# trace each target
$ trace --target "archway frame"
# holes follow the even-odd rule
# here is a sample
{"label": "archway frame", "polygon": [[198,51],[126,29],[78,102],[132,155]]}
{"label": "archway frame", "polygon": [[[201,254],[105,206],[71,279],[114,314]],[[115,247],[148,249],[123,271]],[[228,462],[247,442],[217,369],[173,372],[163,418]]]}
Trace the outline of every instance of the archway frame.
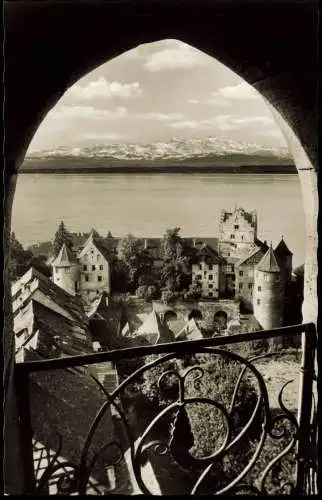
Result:
{"label": "archway frame", "polygon": [[[10,286],[8,273],[10,256],[9,239],[11,228],[11,212],[16,182],[16,175],[32,138],[45,116],[69,87],[87,73],[104,62],[139,44],[166,38],[179,39],[213,56],[254,86],[272,106],[286,138],[299,172],[306,214],[306,248],[303,320],[317,322],[317,227],[318,205],[317,176],[318,165],[317,144],[317,85],[318,79],[317,34],[318,18],[316,1],[297,2],[289,0],[266,2],[195,0],[178,1],[156,0],[152,2],[137,0],[134,5],[130,2],[51,2],[7,2],[5,6],[5,142],[4,146],[5,164],[4,186],[5,190],[4,217],[4,300],[5,324],[3,345],[4,349],[5,416],[8,439],[6,443],[5,478],[11,492],[18,493],[22,490],[13,393],[14,342],[12,324]],[[52,54],[60,55],[59,64],[53,63]],[[95,38],[88,30],[89,25],[95,26]]]}

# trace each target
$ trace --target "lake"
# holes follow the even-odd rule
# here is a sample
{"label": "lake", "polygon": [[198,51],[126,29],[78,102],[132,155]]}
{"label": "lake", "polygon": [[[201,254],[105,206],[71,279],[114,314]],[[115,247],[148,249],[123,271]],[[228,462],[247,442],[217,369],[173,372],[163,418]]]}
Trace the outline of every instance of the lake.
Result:
{"label": "lake", "polygon": [[221,209],[233,210],[236,205],[248,210],[257,210],[258,218],[258,237],[276,245],[282,234],[293,255],[293,267],[304,263],[305,251],[305,222],[300,184],[298,175],[275,174],[178,174],[89,174],[22,174],[18,176],[17,188],[13,206],[12,229],[21,243],[25,246],[38,242],[52,239],[60,221],[63,219],[68,229],[73,232],[87,232],[93,227],[104,236],[110,231],[115,236],[122,236],[128,233],[145,237],[162,236],[167,228],[180,227],[182,236],[197,236],[212,237],[218,235],[218,223]]}

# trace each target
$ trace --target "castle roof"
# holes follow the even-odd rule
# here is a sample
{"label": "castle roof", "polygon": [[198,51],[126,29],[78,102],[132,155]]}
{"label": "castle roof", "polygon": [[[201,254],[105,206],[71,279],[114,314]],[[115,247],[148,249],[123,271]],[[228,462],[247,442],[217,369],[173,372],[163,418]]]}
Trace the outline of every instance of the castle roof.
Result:
{"label": "castle roof", "polygon": [[267,253],[268,247],[265,243],[264,243],[257,239],[255,241],[255,247],[251,248],[249,252],[238,260],[235,265],[237,267],[243,265],[247,265],[249,261],[253,259],[256,255],[262,253],[264,256],[263,252]]}
{"label": "castle roof", "polygon": [[195,247],[195,256],[194,254],[195,259],[200,260],[198,259],[204,258],[216,263],[220,263],[222,260],[218,253],[211,246],[205,242],[203,242],[200,247]]}
{"label": "castle roof", "polygon": [[158,343],[162,343],[171,342],[174,340],[174,335],[172,331],[168,327],[165,323],[162,323],[160,318],[154,309],[147,317],[142,325],[137,329],[136,334],[145,338],[153,345]]}
{"label": "castle roof", "polygon": [[42,300],[41,297],[48,299],[47,302],[52,304],[52,309],[58,306],[61,310],[66,312],[65,316],[70,317],[77,321],[81,322],[86,321],[86,315],[82,304],[79,298],[70,294],[56,284],[49,278],[44,275],[37,270],[31,267],[12,287],[12,296],[14,301],[20,290],[25,289],[26,285],[30,288],[30,292],[19,305],[19,308],[25,306],[35,295],[37,291],[41,292],[41,296],[37,295],[37,301]]}
{"label": "castle roof", "polygon": [[275,255],[276,255],[277,259],[283,259],[285,258],[293,255],[292,253],[287,246],[283,238],[283,236],[281,240],[279,243],[276,247],[274,251]]}
{"label": "castle roof", "polygon": [[204,338],[202,332],[199,327],[194,318],[191,318],[181,331],[176,335],[176,340],[196,340]]}
{"label": "castle roof", "polygon": [[92,229],[84,245],[82,251],[89,243],[93,243],[96,248],[103,256],[109,262],[111,257],[109,249],[105,246],[105,245],[104,241],[94,229]]}
{"label": "castle roof", "polygon": [[72,265],[72,263],[76,262],[76,258],[72,251],[67,247],[65,243],[64,242],[59,252],[57,257],[52,262],[52,266],[63,267],[68,267]]}
{"label": "castle roof", "polygon": [[[16,352],[16,356],[23,350],[37,350],[42,355],[46,357],[53,357],[57,356],[57,349],[61,355],[77,355],[92,352],[91,339],[88,331],[86,318],[81,322],[72,320],[31,298],[19,315],[14,320],[14,324],[16,335],[19,335],[20,328],[29,332],[21,341],[17,343]],[[56,352],[52,349],[56,346]]]}
{"label": "castle roof", "polygon": [[264,272],[277,273],[281,272],[281,270],[278,264],[272,247],[269,247],[269,248],[259,263],[256,267],[257,270]]}

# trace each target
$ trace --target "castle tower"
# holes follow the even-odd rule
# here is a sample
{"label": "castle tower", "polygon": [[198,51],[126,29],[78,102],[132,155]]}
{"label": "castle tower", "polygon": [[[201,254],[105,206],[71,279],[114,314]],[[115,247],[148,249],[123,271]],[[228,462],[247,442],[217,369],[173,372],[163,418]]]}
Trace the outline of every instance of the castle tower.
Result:
{"label": "castle tower", "polygon": [[53,280],[56,285],[64,289],[64,290],[72,295],[74,295],[78,292],[79,288],[79,267],[77,263],[76,259],[71,250],[70,251],[64,242],[61,248],[57,257],[52,263],[53,271]]}
{"label": "castle tower", "polygon": [[281,327],[283,323],[284,295],[284,281],[283,272],[279,266],[272,247],[270,247],[259,263],[255,268],[253,306],[254,316],[260,324],[265,330]]}
{"label": "castle tower", "polygon": [[292,253],[287,246],[282,236],[281,240],[277,246],[274,251],[278,264],[280,268],[284,272],[285,280],[286,283],[291,281],[292,267],[292,258],[293,254]]}
{"label": "castle tower", "polygon": [[236,207],[231,213],[221,209],[219,228],[219,252],[224,258],[230,257],[239,259],[249,251],[257,239],[257,215],[256,211],[246,212],[244,209]]}

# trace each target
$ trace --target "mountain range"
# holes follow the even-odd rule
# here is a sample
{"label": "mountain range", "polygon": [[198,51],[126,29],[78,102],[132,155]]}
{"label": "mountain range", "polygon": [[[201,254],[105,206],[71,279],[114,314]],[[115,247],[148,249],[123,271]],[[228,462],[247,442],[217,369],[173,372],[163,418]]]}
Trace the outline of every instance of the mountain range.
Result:
{"label": "mountain range", "polygon": [[169,172],[190,173],[200,172],[207,173],[213,172],[224,173],[265,173],[275,172],[296,173],[296,169],[286,148],[268,147],[229,140],[219,140],[213,137],[202,139],[186,139],[174,138],[167,142],[158,142],[147,144],[132,143],[108,144],[83,147],[59,147],[52,150],[33,152],[28,154],[21,168],[21,173],[53,173],[86,172],[99,173],[104,172],[115,173],[124,172],[131,173],[160,172],[165,173]]}
{"label": "mountain range", "polygon": [[29,154],[27,158],[53,158],[58,157],[101,158],[121,160],[136,160],[179,159],[204,158],[210,155],[215,155],[219,157],[232,154],[238,154],[266,156],[271,156],[276,159],[283,158],[290,158],[289,151],[285,148],[271,147],[245,143],[229,140],[220,140],[214,137],[199,139],[187,139],[173,138],[167,142],[157,142],[148,144],[128,143],[97,145],[89,147],[59,147],[53,150],[34,152]]}

